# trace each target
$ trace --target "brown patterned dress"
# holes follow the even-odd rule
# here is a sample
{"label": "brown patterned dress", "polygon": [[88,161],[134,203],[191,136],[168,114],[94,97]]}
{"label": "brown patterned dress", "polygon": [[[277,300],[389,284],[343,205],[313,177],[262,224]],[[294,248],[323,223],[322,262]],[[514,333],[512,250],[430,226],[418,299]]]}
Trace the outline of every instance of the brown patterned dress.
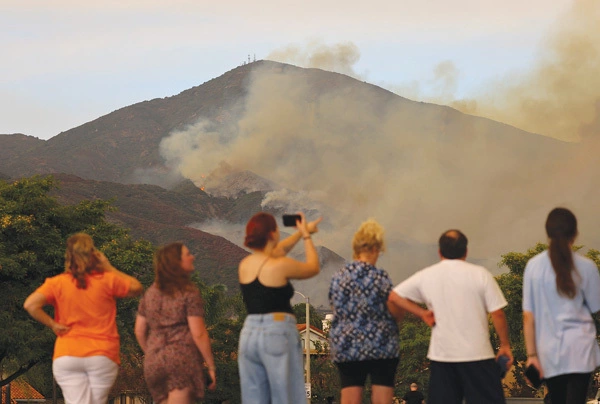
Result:
{"label": "brown patterned dress", "polygon": [[204,316],[203,300],[198,290],[177,293],[173,296],[164,295],[154,283],[146,292],[140,302],[138,310],[139,315],[146,318],[148,326],[148,335],[144,363],[144,375],[149,390],[156,403],[166,400],[169,392],[176,389],[189,389],[194,397],[200,398],[204,397],[204,384],[203,359],[201,354],[194,342],[187,321],[187,316]]}

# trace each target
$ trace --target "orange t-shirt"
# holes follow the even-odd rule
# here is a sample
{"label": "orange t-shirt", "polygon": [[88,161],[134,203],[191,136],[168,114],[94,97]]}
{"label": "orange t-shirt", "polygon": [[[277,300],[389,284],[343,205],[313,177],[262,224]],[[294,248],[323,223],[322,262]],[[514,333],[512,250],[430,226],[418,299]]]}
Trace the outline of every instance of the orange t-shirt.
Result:
{"label": "orange t-shirt", "polygon": [[54,318],[56,322],[71,327],[65,335],[56,337],[53,359],[64,356],[86,357],[100,355],[106,356],[118,364],[120,363],[119,353],[120,349],[120,342],[116,324],[116,297],[124,297],[128,294],[130,287],[130,280],[111,271],[102,273],[86,276],[87,289],[78,289],[74,277],[66,272],[48,279],[35,291],[44,295],[48,304],[54,306],[55,312]]}

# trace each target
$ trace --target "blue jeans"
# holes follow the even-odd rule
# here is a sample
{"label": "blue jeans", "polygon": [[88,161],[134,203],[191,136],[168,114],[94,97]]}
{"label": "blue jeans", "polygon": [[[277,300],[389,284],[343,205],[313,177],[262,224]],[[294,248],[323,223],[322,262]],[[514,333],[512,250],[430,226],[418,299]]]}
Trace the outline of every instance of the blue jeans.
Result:
{"label": "blue jeans", "polygon": [[302,351],[299,334],[296,327],[296,320],[293,315],[285,313],[249,314],[245,321],[240,335],[238,363],[240,376],[242,404],[300,404],[306,402],[302,356]]}

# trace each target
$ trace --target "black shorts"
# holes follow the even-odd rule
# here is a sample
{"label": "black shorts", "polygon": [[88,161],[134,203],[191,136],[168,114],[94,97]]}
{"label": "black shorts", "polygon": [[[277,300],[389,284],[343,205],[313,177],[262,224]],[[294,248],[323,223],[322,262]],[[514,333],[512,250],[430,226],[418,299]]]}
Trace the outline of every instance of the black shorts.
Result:
{"label": "black shorts", "polygon": [[364,387],[367,376],[370,375],[372,385],[378,385],[392,387],[394,386],[394,381],[397,368],[399,361],[398,357],[391,359],[384,359],[346,362],[336,363],[340,376],[342,388],[354,386]]}

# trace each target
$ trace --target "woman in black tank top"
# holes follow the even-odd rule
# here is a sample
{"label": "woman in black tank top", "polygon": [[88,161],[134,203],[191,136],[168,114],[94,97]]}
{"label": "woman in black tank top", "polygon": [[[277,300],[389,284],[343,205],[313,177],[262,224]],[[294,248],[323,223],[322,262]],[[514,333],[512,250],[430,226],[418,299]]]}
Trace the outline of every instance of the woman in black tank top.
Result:
{"label": "woman in black tank top", "polygon": [[[302,356],[300,340],[292,310],[290,300],[295,291],[289,280],[311,278],[319,273],[319,262],[317,253],[310,235],[318,231],[317,226],[321,219],[307,223],[301,213],[296,225],[297,232],[280,241],[280,234],[274,217],[267,213],[262,212],[253,216],[248,223],[246,229],[245,245],[252,250],[252,254],[242,260],[239,266],[239,280],[243,298],[248,314],[241,332],[238,356],[242,395],[242,403],[247,404],[277,403],[286,404],[298,404],[306,400],[303,376]],[[304,262],[295,260],[286,256],[299,240],[303,239],[306,251],[306,258]]]}

